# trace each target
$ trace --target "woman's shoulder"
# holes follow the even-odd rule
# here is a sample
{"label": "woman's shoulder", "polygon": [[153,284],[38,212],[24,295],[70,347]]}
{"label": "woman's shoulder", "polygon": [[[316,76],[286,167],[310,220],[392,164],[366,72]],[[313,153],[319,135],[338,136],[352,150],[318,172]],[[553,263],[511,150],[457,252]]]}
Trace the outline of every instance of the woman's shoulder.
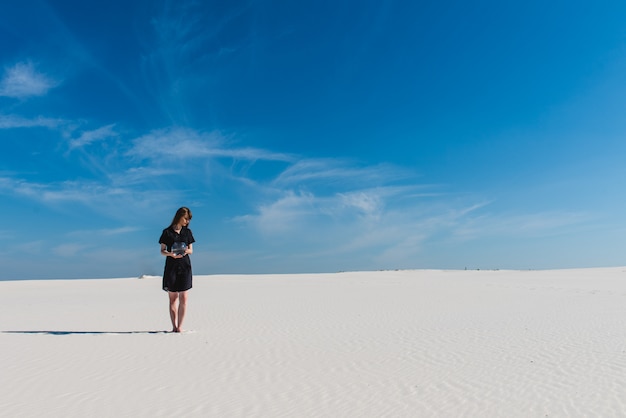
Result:
{"label": "woman's shoulder", "polygon": [[195,239],[192,232],[190,228],[186,227],[183,227],[183,231],[181,231],[181,235],[183,234],[191,241],[189,242],[194,242],[195,240]]}
{"label": "woman's shoulder", "polygon": [[171,236],[175,235],[175,232],[174,232],[172,227],[170,226],[163,229],[162,232],[161,236],[164,237]]}

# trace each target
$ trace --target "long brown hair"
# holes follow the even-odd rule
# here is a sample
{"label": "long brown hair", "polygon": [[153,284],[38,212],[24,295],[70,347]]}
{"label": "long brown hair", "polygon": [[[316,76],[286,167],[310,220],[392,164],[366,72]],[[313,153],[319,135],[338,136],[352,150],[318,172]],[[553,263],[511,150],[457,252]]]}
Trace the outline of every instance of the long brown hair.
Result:
{"label": "long brown hair", "polygon": [[179,222],[181,218],[185,217],[189,219],[190,221],[192,218],[192,214],[189,208],[185,207],[180,207],[177,211],[172,221],[171,226],[177,225]]}

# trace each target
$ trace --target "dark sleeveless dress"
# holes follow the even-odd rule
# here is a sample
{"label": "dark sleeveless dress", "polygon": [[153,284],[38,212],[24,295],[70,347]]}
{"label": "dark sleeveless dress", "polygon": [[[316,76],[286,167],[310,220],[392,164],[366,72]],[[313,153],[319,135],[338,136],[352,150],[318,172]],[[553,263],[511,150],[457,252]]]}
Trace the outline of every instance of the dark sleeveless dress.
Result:
{"label": "dark sleeveless dress", "polygon": [[[163,290],[171,292],[180,292],[188,290],[192,288],[192,269],[189,255],[185,255],[183,258],[177,259],[168,256],[166,259],[163,277],[163,282],[162,286]],[[163,230],[163,231],[158,243],[166,245],[167,251],[171,251],[172,245],[176,242],[183,242],[188,246],[195,242],[192,232],[189,228],[183,227],[179,233],[175,232],[172,226]]]}

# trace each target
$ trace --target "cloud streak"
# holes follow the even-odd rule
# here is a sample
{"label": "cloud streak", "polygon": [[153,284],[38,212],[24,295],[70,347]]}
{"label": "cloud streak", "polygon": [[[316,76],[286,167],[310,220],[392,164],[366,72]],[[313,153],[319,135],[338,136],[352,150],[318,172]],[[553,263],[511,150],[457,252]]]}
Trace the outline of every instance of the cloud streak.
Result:
{"label": "cloud streak", "polygon": [[45,183],[31,182],[25,180],[8,177],[0,177],[0,192],[10,196],[29,199],[43,204],[49,207],[64,210],[78,204],[95,212],[102,213],[109,218],[128,218],[131,213],[135,216],[143,215],[146,210],[155,206],[167,199],[176,199],[179,193],[167,190],[136,188],[112,185],[103,182],[70,180],[58,182]]}
{"label": "cloud streak", "polygon": [[81,148],[89,145],[96,142],[104,140],[110,138],[119,136],[115,129],[115,124],[111,124],[102,127],[95,130],[87,131],[83,132],[79,137],[69,142],[70,149]]}
{"label": "cloud streak", "polygon": [[279,161],[293,161],[295,157],[282,153],[277,153],[250,147],[241,148],[229,147],[224,136],[217,131],[209,132],[202,132],[182,127],[176,127],[165,129],[155,130],[134,140],[132,149],[126,155],[139,159],[158,160],[165,158],[169,159],[174,158],[179,160],[203,158],[231,158],[237,160],[245,160],[254,161],[258,160]]}
{"label": "cloud streak", "polygon": [[32,63],[28,62],[20,62],[11,67],[6,68],[3,77],[0,81],[0,96],[19,99],[23,99],[35,96],[43,96],[52,88],[59,84],[46,75],[37,71]]}
{"label": "cloud streak", "polygon": [[48,118],[40,116],[35,118],[26,118],[16,115],[0,115],[0,129],[32,128],[41,127],[52,129],[58,128],[58,127],[67,123],[65,120],[52,118]]}
{"label": "cloud streak", "polygon": [[286,187],[304,183],[318,182],[333,183],[340,182],[344,183],[347,182],[365,184],[386,183],[393,181],[410,178],[415,175],[406,170],[386,164],[381,164],[374,166],[368,166],[360,167],[350,161],[338,159],[326,158],[328,159],[304,159],[297,161],[281,173],[273,182],[274,185],[280,187]]}
{"label": "cloud streak", "polygon": [[521,214],[512,214],[508,216],[503,214],[496,215],[484,214],[470,218],[465,223],[454,230],[454,238],[461,240],[471,240],[486,237],[537,237],[548,236],[568,231],[573,227],[584,223],[590,220],[590,216],[584,213],[576,212],[552,212],[544,212]]}
{"label": "cloud streak", "polygon": [[100,236],[104,237],[117,236],[122,235],[131,234],[140,230],[141,228],[130,226],[124,226],[122,227],[93,230],[85,230],[75,231],[68,233],[68,236],[75,237],[87,237]]}

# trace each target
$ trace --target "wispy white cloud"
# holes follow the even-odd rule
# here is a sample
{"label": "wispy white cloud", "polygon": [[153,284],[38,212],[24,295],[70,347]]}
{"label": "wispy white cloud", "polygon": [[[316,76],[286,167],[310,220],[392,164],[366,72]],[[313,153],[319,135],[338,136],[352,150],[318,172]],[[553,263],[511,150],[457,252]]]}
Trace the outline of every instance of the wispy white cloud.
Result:
{"label": "wispy white cloud", "polygon": [[457,239],[470,240],[486,237],[506,236],[511,237],[528,237],[547,236],[567,231],[574,226],[582,224],[591,219],[589,215],[584,213],[567,211],[557,212],[552,211],[526,214],[483,214],[468,218],[467,221],[455,228],[453,236]]}
{"label": "wispy white cloud", "polygon": [[14,180],[9,182],[11,190],[20,195],[49,203],[62,202],[73,202],[89,204],[97,200],[101,200],[105,196],[112,197],[131,193],[130,191],[119,188],[110,188],[98,183],[91,182],[65,181],[57,183],[37,183],[20,180]]}
{"label": "wispy white cloud", "polygon": [[45,242],[42,240],[36,240],[34,241],[20,242],[15,248],[5,249],[10,251],[24,254],[37,254],[41,252],[45,247]]}
{"label": "wispy white cloud", "polygon": [[438,240],[456,234],[459,228],[463,228],[468,222],[472,222],[473,216],[489,203],[483,203],[473,204],[461,203],[445,200],[439,200],[424,204],[416,204],[406,207],[393,207],[385,211],[376,227],[355,236],[355,238],[342,249],[347,252],[370,248],[376,249],[372,257],[378,266],[395,267],[408,267],[415,266],[416,261],[429,245]]}
{"label": "wispy white cloud", "polygon": [[[240,18],[250,6],[231,2],[217,14],[203,6],[201,2],[185,0],[166,5],[150,18],[151,30],[145,32],[148,36],[145,40],[146,50],[142,60],[143,78],[146,90],[151,92],[155,103],[173,124],[185,124],[193,110],[189,108],[189,97],[197,94],[199,86],[207,86],[219,84],[219,79],[224,68],[220,63],[223,59],[250,45],[250,35],[239,26]],[[212,92],[203,96],[203,102],[211,101]],[[216,88],[209,87],[214,92]]]}
{"label": "wispy white cloud", "polygon": [[85,248],[84,244],[78,243],[64,243],[59,245],[58,245],[53,248],[53,252],[58,256],[65,257],[73,257],[78,253]]}
{"label": "wispy white cloud", "polygon": [[303,192],[297,193],[292,191],[288,191],[278,199],[268,204],[260,205],[256,214],[247,215],[235,218],[236,221],[242,222],[246,223],[262,233],[269,235],[275,235],[287,233],[294,233],[303,226],[311,224],[311,217],[318,215],[316,214],[327,212],[324,208],[328,203],[308,192]]}
{"label": "wispy white cloud", "polygon": [[423,205],[423,202],[415,201],[408,205],[400,197],[408,191],[406,186],[382,188],[355,190],[324,196],[318,196],[310,192],[287,192],[272,202],[259,206],[256,212],[236,219],[258,233],[264,247],[271,249],[264,254],[288,254],[291,259],[315,269],[315,260],[323,260],[326,266],[334,265],[338,268],[380,268],[415,265],[415,261],[426,243],[443,230],[450,228],[452,213],[437,213],[433,205]]}
{"label": "wispy white cloud", "polygon": [[[343,227],[353,224],[369,228],[373,225],[381,223],[390,210],[387,206],[397,206],[393,202],[400,199],[401,195],[409,191],[412,187],[406,186],[401,187],[389,186],[366,189],[353,190],[325,195],[317,195],[309,191],[301,191],[286,190],[278,197],[267,203],[258,206],[255,213],[236,218],[237,221],[243,222],[264,234],[271,236],[279,234],[291,234],[298,235],[298,232],[313,228],[318,229]],[[407,207],[403,202],[402,206]]]}
{"label": "wispy white cloud", "polygon": [[91,230],[85,230],[73,231],[67,234],[68,236],[73,237],[83,237],[104,236],[102,237],[115,236],[129,234],[133,233],[141,229],[137,227],[127,226],[121,226],[123,227],[114,228]]}
{"label": "wispy white cloud", "polygon": [[114,228],[110,229],[106,229],[98,230],[98,234],[99,233],[105,236],[113,236],[126,234],[134,232],[139,230],[139,228],[135,227],[126,226],[124,227]]}
{"label": "wispy white cloud", "polygon": [[156,206],[167,198],[176,199],[179,193],[174,190],[140,189],[124,186],[118,186],[95,181],[66,181],[46,183],[31,182],[26,180],[9,177],[0,177],[0,194],[30,199],[41,203],[47,206],[57,208],[66,208],[76,204],[89,208],[95,212],[105,213],[108,218],[127,218],[131,215],[138,216],[145,213],[147,209]]}
{"label": "wispy white cloud", "polygon": [[[204,58],[209,54],[217,56],[231,54],[241,47],[242,38],[247,41],[246,35],[236,36],[234,31],[229,31],[231,36],[218,38],[223,33],[245,13],[251,5],[240,5],[226,8],[218,15],[214,13],[208,13],[197,1],[178,1],[175,7],[166,7],[161,10],[161,14],[152,18],[151,22],[155,37],[155,54],[160,55],[162,60],[174,59],[197,60]],[[184,71],[187,67],[178,65],[178,71]],[[169,65],[174,66],[175,62],[168,62]]]}
{"label": "wispy white cloud", "polygon": [[[329,239],[332,248],[349,251],[357,246],[379,246],[394,240],[393,234],[387,236],[385,232],[394,229],[393,219],[402,222],[413,221],[423,210],[416,210],[424,196],[420,192],[433,186],[414,183],[416,175],[411,171],[388,164],[368,166],[344,159],[329,158],[325,159],[302,159],[296,161],[263,186],[267,187],[263,203],[258,205],[253,213],[234,219],[247,225],[269,240],[277,239],[291,241],[296,240],[300,246],[309,241]],[[413,230],[405,225],[397,228],[403,235]],[[404,208],[410,216],[399,216]]]}
{"label": "wispy white cloud", "polygon": [[252,147],[246,147],[242,148],[220,148],[212,150],[212,156],[218,157],[231,158],[237,160],[242,160],[255,161],[259,160],[289,162],[294,161],[295,157],[292,155],[284,153],[279,153],[261,149]]}
{"label": "wispy white cloud", "polygon": [[241,148],[227,146],[225,137],[217,131],[209,132],[201,132],[188,128],[177,127],[173,128],[156,130],[138,138],[133,141],[133,147],[126,155],[142,159],[149,159],[156,160],[164,157],[181,159],[205,158],[210,157],[216,158],[220,157],[255,161],[259,160],[282,161],[293,161],[293,156],[281,153],[277,153],[249,147]]}
{"label": "wispy white cloud", "polygon": [[29,62],[20,62],[11,67],[6,68],[3,77],[0,81],[0,96],[22,99],[34,96],[44,96],[51,88],[55,87],[58,83],[48,76],[36,70],[34,65]]}
{"label": "wispy white cloud", "polygon": [[95,142],[104,140],[109,138],[116,137],[120,135],[114,130],[115,124],[111,124],[99,128],[94,130],[88,131],[83,132],[79,137],[70,141],[69,145],[71,149],[80,148],[86,146]]}
{"label": "wispy white cloud", "polygon": [[52,129],[54,129],[62,125],[67,124],[67,121],[61,119],[49,118],[39,116],[35,118],[26,118],[16,115],[0,115],[0,129],[28,128],[41,127]]}
{"label": "wispy white cloud", "polygon": [[294,185],[301,183],[320,181],[327,183],[353,181],[361,184],[386,183],[408,178],[415,175],[407,170],[395,166],[384,164],[372,166],[358,166],[352,162],[345,160],[327,158],[329,159],[303,159],[296,162],[280,174],[273,182],[276,186],[282,187]]}
{"label": "wispy white cloud", "polygon": [[287,251],[295,257],[312,260],[318,258],[337,261],[337,265],[341,265],[341,260],[357,260],[363,268],[389,268],[418,266],[420,257],[429,252],[429,246],[452,242],[456,245],[466,242],[503,237],[510,239],[553,235],[570,231],[572,227],[584,225],[588,218],[584,214],[547,212],[532,214],[504,216],[489,213],[490,201],[471,202],[472,198],[468,196],[464,199],[437,193],[425,195],[417,193],[421,185],[408,186],[387,186],[364,189],[348,188],[344,191],[330,194],[316,194],[309,191],[295,191],[287,189],[279,196],[257,207],[255,212],[236,219],[260,234],[263,242],[272,247],[282,247],[274,251]]}
{"label": "wispy white cloud", "polygon": [[339,193],[337,196],[344,207],[351,208],[367,216],[374,217],[378,217],[383,209],[384,204],[383,200],[378,193],[373,193],[370,191],[353,191],[355,192],[343,193]]}
{"label": "wispy white cloud", "polygon": [[184,159],[201,157],[205,157],[211,154],[211,150],[215,148],[222,141],[221,137],[217,132],[205,133],[200,133],[194,130],[180,127],[182,128],[176,128],[155,130],[134,140],[132,149],[128,151],[127,155],[141,159],[158,159],[166,156],[172,158]]}
{"label": "wispy white cloud", "polygon": [[151,181],[157,179],[178,174],[178,171],[170,168],[150,167],[131,167],[125,171],[113,173],[110,176],[113,184],[120,185],[124,185],[127,187],[135,185],[143,184],[147,181]]}

